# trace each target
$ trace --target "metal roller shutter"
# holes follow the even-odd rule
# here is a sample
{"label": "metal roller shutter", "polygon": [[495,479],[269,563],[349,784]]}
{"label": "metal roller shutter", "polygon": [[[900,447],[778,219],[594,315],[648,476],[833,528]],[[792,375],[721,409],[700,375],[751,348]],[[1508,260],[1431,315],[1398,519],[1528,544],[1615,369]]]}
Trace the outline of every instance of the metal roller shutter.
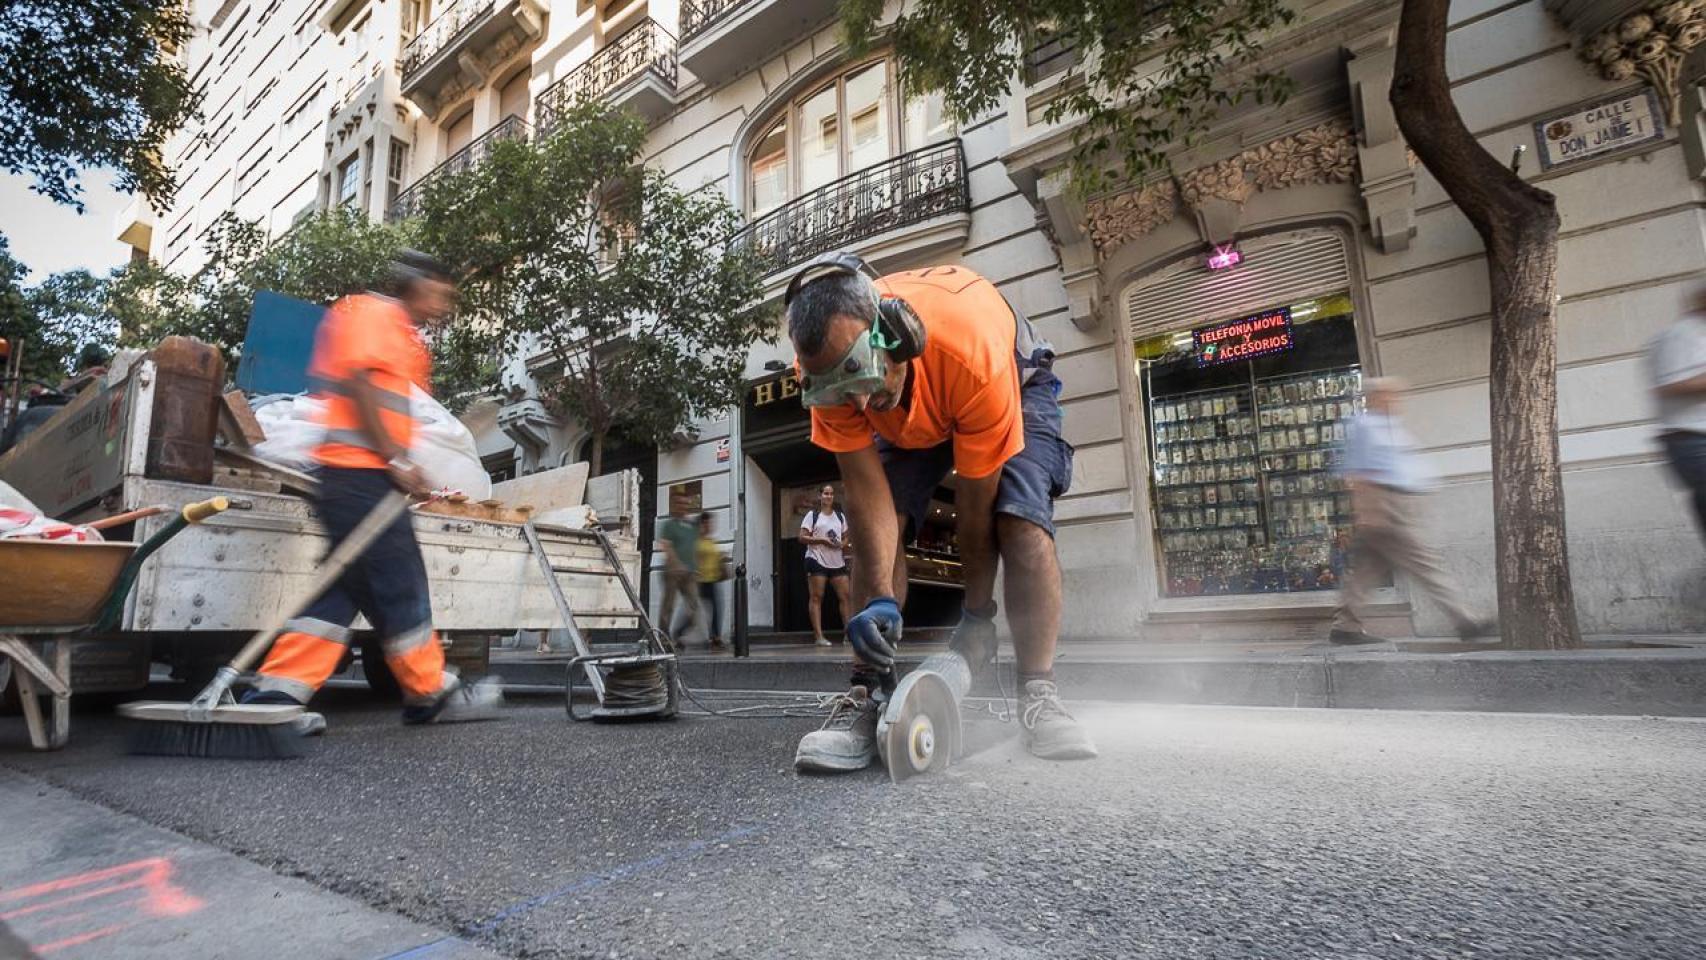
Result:
{"label": "metal roller shutter", "polygon": [[1309,230],[1256,238],[1240,244],[1243,261],[1234,268],[1210,272],[1199,256],[1163,269],[1132,284],[1122,298],[1128,323],[1135,338],[1259,312],[1266,308],[1348,289],[1351,284],[1343,236],[1333,230]]}

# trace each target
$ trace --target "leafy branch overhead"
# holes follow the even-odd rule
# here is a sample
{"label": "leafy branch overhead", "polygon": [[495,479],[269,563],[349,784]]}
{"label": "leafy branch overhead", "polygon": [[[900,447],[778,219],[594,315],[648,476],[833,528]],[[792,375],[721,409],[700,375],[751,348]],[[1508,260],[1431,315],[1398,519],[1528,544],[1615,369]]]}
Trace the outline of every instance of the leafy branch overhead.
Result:
{"label": "leafy branch overhead", "polygon": [[174,176],[163,160],[166,139],[196,113],[200,97],[173,51],[181,50],[191,35],[189,4],[166,0],[8,0],[0,5],[0,131],[0,169],[32,178],[34,189],[57,202],[82,209],[80,170],[102,168],[116,171],[119,190],[142,193],[162,209],[175,192]]}
{"label": "leafy branch overhead", "polygon": [[1289,78],[1258,63],[1262,41],[1296,16],[1282,0],[1234,0],[1212,4],[1178,0],[1009,0],[916,0],[888,28],[883,25],[884,0],[843,0],[840,17],[851,46],[858,51],[892,38],[907,95],[940,92],[950,112],[963,122],[1005,108],[1015,78],[1038,69],[1041,61],[1065,66],[1042,113],[1050,123],[1078,117],[1071,174],[1075,187],[1087,196],[1166,168],[1170,153],[1193,144],[1225,112],[1244,103],[1281,103],[1291,90]]}
{"label": "leafy branch overhead", "polygon": [[740,225],[737,213],[714,190],[683,192],[642,162],[646,128],[638,118],[589,102],[551,118],[548,132],[529,142],[494,142],[484,160],[470,169],[432,181],[424,191],[417,227],[424,247],[444,257],[461,272],[462,311],[468,327],[494,335],[532,367],[543,400],[592,434],[595,472],[606,438],[665,445],[696,421],[715,415],[734,403],[745,358],[753,342],[773,332],[770,314],[758,308],[761,279],[753,259],[725,244]]}

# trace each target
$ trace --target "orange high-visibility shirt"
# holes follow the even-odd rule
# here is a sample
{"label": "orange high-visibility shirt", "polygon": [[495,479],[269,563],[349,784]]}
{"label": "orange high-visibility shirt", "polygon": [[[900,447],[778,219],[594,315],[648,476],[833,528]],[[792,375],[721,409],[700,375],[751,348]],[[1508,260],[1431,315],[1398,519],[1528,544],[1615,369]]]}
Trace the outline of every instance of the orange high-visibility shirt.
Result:
{"label": "orange high-visibility shirt", "polygon": [[354,374],[365,372],[378,393],[380,421],[390,439],[405,450],[411,446],[414,424],[410,407],[411,385],[430,389],[430,355],[418,329],[399,302],[373,293],[350,295],[334,303],[318,330],[309,372],[314,395],[325,403],[322,424],[328,432],[314,454],[320,464],[338,467],[385,468],[386,462],[363,432],[348,385]]}
{"label": "orange high-visibility shirt", "polygon": [[918,316],[927,332],[923,355],[911,362],[911,404],[882,412],[845,405],[812,408],[812,442],[836,454],[872,446],[872,431],[901,448],[930,448],[952,438],[955,468],[972,480],[993,474],[1024,447],[1019,375],[1015,359],[1016,317],[993,284],[964,267],[947,266],[890,274],[876,283],[884,293],[905,300]]}

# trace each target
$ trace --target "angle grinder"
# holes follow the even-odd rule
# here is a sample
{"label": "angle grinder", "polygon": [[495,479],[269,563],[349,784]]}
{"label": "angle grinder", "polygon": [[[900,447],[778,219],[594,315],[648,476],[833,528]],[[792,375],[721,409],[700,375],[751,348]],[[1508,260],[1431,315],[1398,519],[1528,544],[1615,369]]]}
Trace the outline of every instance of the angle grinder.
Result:
{"label": "angle grinder", "polygon": [[895,684],[892,672],[884,677],[884,687],[894,684],[876,724],[877,749],[893,782],[897,783],[928,772],[942,770],[962,756],[963,736],[960,702],[969,691],[973,676],[966,657],[951,651],[933,654]]}

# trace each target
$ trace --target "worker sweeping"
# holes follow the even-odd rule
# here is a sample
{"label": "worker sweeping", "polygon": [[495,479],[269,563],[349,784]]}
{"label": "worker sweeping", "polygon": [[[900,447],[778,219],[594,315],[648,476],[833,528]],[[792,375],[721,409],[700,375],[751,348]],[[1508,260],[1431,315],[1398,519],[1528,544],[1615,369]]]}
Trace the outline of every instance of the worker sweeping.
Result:
{"label": "worker sweeping", "polygon": [[[392,296],[366,293],[345,297],[332,306],[317,333],[309,372],[315,394],[324,402],[324,436],[314,455],[318,466],[317,513],[335,547],[394,489],[416,496],[428,495],[428,481],[409,455],[414,423],[410,408],[411,385],[426,391],[430,382],[430,355],[421,331],[441,325],[453,307],[455,292],[445,267],[423,253],[404,250],[393,263]],[[381,637],[385,660],[405,696],[404,723],[454,722],[490,718],[503,700],[497,683],[464,684],[445,667],[444,651],[432,626],[426,567],[406,512],[386,527],[323,594],[286,625],[259,670],[244,703],[306,703],[341,663],[352,637],[351,624],[359,612]],[[310,714],[311,728],[324,722]]]}
{"label": "worker sweeping", "polygon": [[923,524],[935,489],[954,471],[958,540],[965,573],[964,607],[950,644],[976,672],[990,668],[996,654],[994,583],[998,563],[1005,566],[1005,596],[1022,688],[1021,721],[1023,742],[1036,757],[1059,760],[1094,757],[1095,745],[1059,700],[1052,669],[1062,604],[1061,574],[1053,540],[1052,504],[1070,484],[1072,449],[1061,436],[1060,382],[1051,371],[1053,354],[989,281],[963,267],[945,266],[875,277],[863,260],[834,252],[812,261],[791,281],[786,296],[789,335],[798,355],[803,404],[811,410],[813,443],[836,454],[858,557],[854,595],[864,608],[847,620],[846,633],[859,659],[849,691],[823,729],[807,734],[797,746],[797,769],[838,772],[866,767],[876,758],[880,689],[891,686],[907,585],[904,539]]}

